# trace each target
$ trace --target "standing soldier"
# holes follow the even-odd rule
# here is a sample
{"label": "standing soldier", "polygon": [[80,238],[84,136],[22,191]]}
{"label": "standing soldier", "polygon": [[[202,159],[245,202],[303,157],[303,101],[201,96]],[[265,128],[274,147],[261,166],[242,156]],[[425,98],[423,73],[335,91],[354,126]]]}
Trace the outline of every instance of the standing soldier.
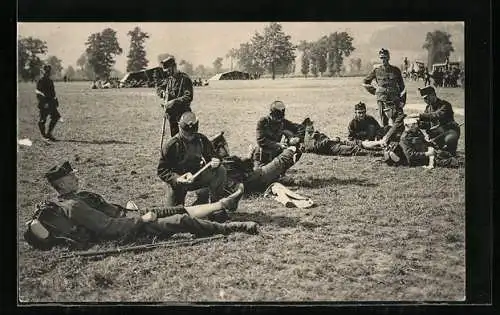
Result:
{"label": "standing soldier", "polygon": [[[389,122],[389,117],[392,121],[393,125],[389,130],[384,137],[385,144],[390,141],[393,134],[397,132],[401,132],[405,129],[403,123],[404,115],[403,108],[406,101],[406,90],[400,69],[389,64],[390,55],[387,49],[382,48],[379,52],[379,58],[383,61],[381,65],[377,66],[365,77],[363,85],[369,92],[377,97],[378,108],[380,117],[383,127],[387,129]],[[376,87],[371,84],[374,79],[377,85]]]}
{"label": "standing soldier", "polygon": [[421,121],[422,129],[425,129],[431,139],[435,138],[435,143],[438,148],[442,150],[447,151],[453,156],[455,156],[459,137],[460,137],[460,127],[454,120],[454,113],[450,103],[437,97],[434,87],[428,86],[423,88],[419,89],[420,94],[424,101],[427,105],[423,113],[410,115],[407,117],[412,118],[417,118]]}
{"label": "standing soldier", "polygon": [[[42,78],[39,79],[36,86],[36,95],[38,100],[39,118],[38,126],[40,130],[42,137],[49,140],[53,141],[57,141],[52,134],[52,132],[61,116],[57,108],[59,104],[56,95],[53,81],[50,79],[51,71],[51,65],[44,65],[42,69],[43,71]],[[50,121],[47,132],[45,126],[48,115],[50,117]]]}
{"label": "standing soldier", "polygon": [[359,103],[355,105],[355,117],[351,121],[348,126],[348,140],[352,141],[359,140],[368,140],[373,141],[381,131],[381,127],[374,117],[366,114],[366,106],[363,102],[359,102]]}
{"label": "standing soldier", "polygon": [[[389,64],[390,55],[387,49],[382,48],[379,52],[379,57],[383,63],[375,67],[364,79],[363,85],[371,94],[376,95],[377,99],[379,113],[382,124],[384,127],[388,125],[389,119],[384,111],[385,108],[389,107],[393,107],[398,114],[403,112],[402,109],[406,101],[406,92],[404,83],[400,69]],[[372,80],[375,80],[377,85],[375,88],[372,84]]]}
{"label": "standing soldier", "polygon": [[431,76],[427,67],[425,68],[424,79],[424,86],[427,86],[431,84],[430,77],[431,79]]}
{"label": "standing soldier", "polygon": [[299,143],[300,139],[297,136],[302,126],[285,119],[285,104],[281,101],[277,100],[270,104],[270,112],[268,116],[263,117],[258,121],[256,131],[256,138],[258,147],[254,151],[253,158],[255,162],[256,166],[261,166],[270,162],[284,150],[288,145],[281,142],[283,136],[290,138],[290,144],[294,145]]}
{"label": "standing soldier", "polygon": [[[165,103],[161,105],[165,110],[165,114],[168,119],[170,127],[170,133],[172,137],[179,132],[178,122],[182,114],[191,110],[190,106],[193,99],[193,85],[191,80],[187,74],[177,70],[177,66],[174,57],[169,57],[160,62],[161,63],[163,70],[167,77],[166,83],[159,87],[160,91],[160,97],[164,99]],[[163,124],[163,134],[165,131],[165,124]]]}

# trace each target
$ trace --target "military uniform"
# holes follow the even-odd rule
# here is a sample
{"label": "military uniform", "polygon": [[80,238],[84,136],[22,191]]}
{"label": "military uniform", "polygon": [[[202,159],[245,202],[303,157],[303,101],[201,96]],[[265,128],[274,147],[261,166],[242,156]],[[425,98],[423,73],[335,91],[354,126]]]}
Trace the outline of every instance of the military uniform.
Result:
{"label": "military uniform", "polygon": [[[404,105],[405,100],[401,98],[401,94],[405,89],[404,81],[402,77],[400,69],[389,64],[387,66],[381,65],[376,66],[365,78],[363,82],[366,85],[370,85],[374,79],[378,86],[374,93],[377,98],[379,113],[383,126],[387,126],[390,118],[394,121],[396,117],[403,114],[402,106]],[[388,107],[393,108],[393,112],[392,117],[388,117],[384,110]]]}
{"label": "military uniform", "polygon": [[[168,117],[170,127],[171,137],[178,133],[179,129],[178,125],[178,121],[183,113],[191,110],[190,106],[193,99],[193,83],[187,74],[179,71],[174,71],[164,82],[159,88],[160,90],[164,91],[160,96],[165,99],[166,102],[173,101],[173,105],[170,105],[165,108],[165,112]],[[163,67],[166,68],[176,67],[175,59],[173,57],[169,57],[161,62]]]}
{"label": "military uniform", "polygon": [[228,181],[227,188],[229,190],[238,183],[243,183],[247,192],[259,192],[263,191],[271,184],[276,181],[291,167],[297,162],[301,155],[301,152],[290,148],[286,148],[277,156],[267,163],[257,167],[253,167],[253,161],[250,159],[244,159],[234,156],[225,157],[222,162],[227,170]]}
{"label": "military uniform", "polygon": [[226,169],[222,166],[215,168],[209,168],[202,173],[193,184],[180,184],[175,181],[179,176],[188,172],[194,174],[203,166],[211,161],[212,157],[215,157],[215,152],[212,144],[207,137],[200,133],[194,133],[194,137],[192,141],[188,141],[184,139],[178,134],[169,139],[162,147],[160,160],[157,169],[157,174],[163,181],[167,183],[167,205],[171,206],[184,204],[185,198],[187,191],[196,190],[208,186],[211,194],[212,202],[216,201],[223,197],[224,193],[224,186],[226,179]]}
{"label": "military uniform", "polygon": [[[411,166],[424,166],[429,164],[429,157],[425,153],[431,145],[425,139],[423,132],[417,128],[418,129],[404,131],[400,140],[399,145],[404,156],[400,156],[402,159],[401,164]],[[458,159],[447,152],[436,150],[435,159],[436,166],[455,168],[460,166]]]}
{"label": "military uniform", "polygon": [[262,118],[257,122],[256,134],[258,148],[254,152],[253,158],[257,166],[265,165],[271,161],[283,151],[283,147],[279,144],[283,135],[290,136],[296,135],[300,132],[301,124],[296,124],[286,119],[279,121],[274,120],[268,116]]}
{"label": "military uniform", "polygon": [[438,147],[447,151],[453,155],[456,153],[458,142],[460,135],[460,127],[454,120],[454,113],[451,104],[448,102],[437,98],[436,103],[432,105],[427,105],[423,113],[418,116],[421,122],[421,128],[427,130],[428,134],[431,139],[435,137],[440,136],[435,141]]}
{"label": "military uniform", "polygon": [[374,140],[380,133],[381,128],[379,124],[373,116],[367,115],[362,119],[355,118],[349,123],[348,128],[348,140],[352,141],[357,140]]}
{"label": "military uniform", "polygon": [[[53,81],[47,76],[43,76],[43,77],[39,79],[36,85],[36,94],[38,101],[39,117],[38,126],[43,137],[46,138],[53,139],[52,132],[61,116],[58,110],[58,100],[57,100]],[[50,116],[50,120],[47,132],[45,126],[48,116]]]}

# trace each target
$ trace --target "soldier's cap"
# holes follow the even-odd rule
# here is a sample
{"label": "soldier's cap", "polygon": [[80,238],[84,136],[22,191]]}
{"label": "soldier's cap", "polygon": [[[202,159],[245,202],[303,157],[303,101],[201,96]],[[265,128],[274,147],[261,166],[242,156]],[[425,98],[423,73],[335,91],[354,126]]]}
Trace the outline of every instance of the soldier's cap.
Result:
{"label": "soldier's cap", "polygon": [[179,120],[179,127],[181,127],[183,129],[191,129],[197,127],[198,123],[198,120],[196,116],[193,112],[186,112],[182,114]]}
{"label": "soldier's cap", "polygon": [[163,67],[169,67],[177,64],[176,63],[174,56],[173,58],[173,56],[169,56],[171,57],[168,57],[162,60],[161,63]]}
{"label": "soldier's cap", "polygon": [[270,110],[271,112],[276,111],[285,111],[285,105],[282,101],[276,100],[270,104]]}
{"label": "soldier's cap", "polygon": [[436,93],[436,92],[433,86],[427,86],[423,88],[418,88],[418,90],[420,94],[421,97],[424,97],[428,95],[435,95]]}
{"label": "soldier's cap", "polygon": [[360,103],[355,104],[355,110],[358,111],[358,110],[361,111],[363,110],[366,111],[366,104],[362,102],[358,102]]}
{"label": "soldier's cap", "polygon": [[389,51],[387,49],[383,48],[381,48],[378,54],[379,54],[379,57],[389,57]]}
{"label": "soldier's cap", "polygon": [[49,182],[53,182],[54,181],[70,174],[76,172],[76,170],[72,168],[72,167],[68,161],[66,161],[60,165],[57,165],[51,168],[45,175],[45,176]]}

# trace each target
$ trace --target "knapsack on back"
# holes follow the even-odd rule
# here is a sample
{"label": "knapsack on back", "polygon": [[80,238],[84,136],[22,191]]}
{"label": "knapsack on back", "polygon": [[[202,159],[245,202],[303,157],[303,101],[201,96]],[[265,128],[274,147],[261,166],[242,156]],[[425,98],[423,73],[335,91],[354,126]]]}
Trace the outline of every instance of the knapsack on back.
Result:
{"label": "knapsack on back", "polygon": [[35,248],[43,250],[47,250],[57,245],[67,245],[74,248],[81,248],[86,246],[90,238],[89,234],[83,229],[74,224],[66,215],[62,208],[53,202],[48,201],[44,201],[36,204],[36,209],[31,219],[27,224],[27,229],[24,234],[25,241],[30,245]]}

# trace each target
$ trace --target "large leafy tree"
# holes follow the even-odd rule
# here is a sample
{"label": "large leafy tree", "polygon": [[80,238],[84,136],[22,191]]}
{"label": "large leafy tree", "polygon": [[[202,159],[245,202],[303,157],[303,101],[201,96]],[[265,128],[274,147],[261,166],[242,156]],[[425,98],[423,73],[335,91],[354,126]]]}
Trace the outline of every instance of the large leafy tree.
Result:
{"label": "large leafy tree", "polygon": [[70,65],[69,65],[65,71],[64,75],[70,80],[75,78],[76,74],[76,72],[74,68]]}
{"label": "large leafy tree", "polygon": [[344,59],[344,57],[349,57],[350,55],[355,49],[352,44],[353,38],[346,32],[335,32],[328,35],[326,40],[327,44],[328,60],[328,70],[331,76],[335,75],[339,75],[341,73]]}
{"label": "large leafy tree", "polygon": [[116,31],[110,28],[105,28],[101,33],[94,33],[89,36],[87,42],[85,43],[87,47],[86,50],[88,62],[99,79],[109,79],[112,68],[115,63],[115,56],[120,55],[123,51],[118,42],[116,35]]}
{"label": "large leafy tree", "polygon": [[183,71],[184,72],[190,76],[194,74],[194,69],[193,65],[189,62],[185,60],[181,60],[179,63],[179,65]]}
{"label": "large leafy tree", "polygon": [[239,69],[251,73],[263,73],[264,69],[256,58],[255,53],[255,48],[252,44],[247,42],[248,43],[242,43],[237,50],[236,55],[237,60],[238,58],[237,64]]}
{"label": "large leafy tree", "polygon": [[55,79],[59,79],[62,78],[62,72],[63,68],[62,64],[62,60],[61,60],[55,56],[50,56],[45,60],[45,64],[47,64],[51,66],[51,71],[52,75]]}
{"label": "large leafy tree", "polygon": [[87,53],[85,52],[81,54],[81,55],[76,62],[78,68],[77,69],[77,77],[80,79],[92,80],[96,80],[97,75],[96,74],[92,66],[90,65]]}
{"label": "large leafy tree", "polygon": [[142,31],[139,27],[135,27],[135,28],[127,33],[128,36],[130,36],[130,49],[127,58],[128,58],[126,71],[131,72],[140,71],[147,68],[149,62],[146,58],[146,52],[144,46],[145,40],[149,38],[149,34]]}
{"label": "large leafy tree", "polygon": [[304,40],[301,40],[297,46],[297,48],[301,53],[302,51],[301,60],[301,72],[306,78],[309,73],[310,67],[311,66],[310,59],[311,61],[310,53],[311,43],[308,42]]}
{"label": "large leafy tree", "polygon": [[45,55],[47,52],[47,47],[46,42],[36,38],[30,37],[25,38],[18,38],[18,74],[21,79],[25,81],[29,80],[33,81],[39,76],[41,67],[44,64],[40,58],[41,55]]}
{"label": "large leafy tree", "polygon": [[450,41],[451,34],[440,30],[436,30],[426,34],[425,42],[422,47],[428,51],[428,64],[430,67],[435,63],[441,63],[447,61],[450,55],[454,50],[451,40]]}
{"label": "large leafy tree", "polygon": [[256,32],[251,41],[253,46],[256,60],[268,70],[272,75],[272,79],[275,79],[276,70],[278,66],[289,65],[294,61],[295,57],[294,53],[295,49],[294,45],[290,41],[290,36],[284,33],[281,24],[272,21],[264,30],[262,35]]}
{"label": "large leafy tree", "polygon": [[230,69],[232,72],[233,68],[233,62],[238,56],[238,49],[232,48],[231,48],[226,55],[226,58],[230,59]]}
{"label": "large leafy tree", "polygon": [[222,57],[217,57],[213,62],[213,66],[216,73],[222,72],[221,71],[222,67],[222,63],[223,59]]}

